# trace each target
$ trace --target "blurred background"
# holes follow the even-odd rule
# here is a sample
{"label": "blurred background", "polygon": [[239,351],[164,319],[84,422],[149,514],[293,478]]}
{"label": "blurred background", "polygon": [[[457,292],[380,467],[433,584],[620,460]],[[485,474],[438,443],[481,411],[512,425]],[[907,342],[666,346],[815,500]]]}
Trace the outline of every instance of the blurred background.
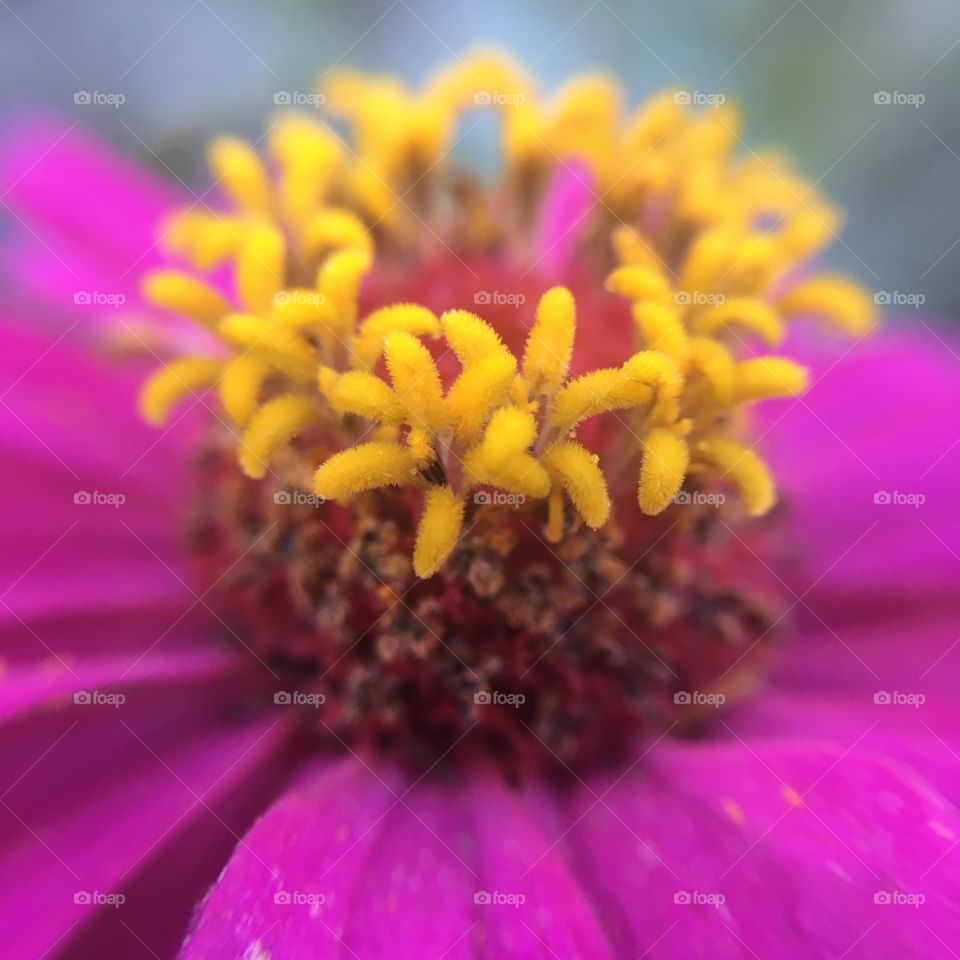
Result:
{"label": "blurred background", "polygon": [[[630,104],[663,87],[724,93],[742,103],[750,146],[779,145],[793,155],[801,171],[848,211],[847,227],[828,255],[836,266],[853,273],[872,289],[923,300],[923,311],[960,316],[960,111],[960,4],[955,0],[677,0],[666,2],[615,0],[485,0],[481,4],[435,0],[158,0],[137,3],[121,0],[0,0],[0,113],[6,116],[36,107],[95,129],[121,149],[155,166],[165,176],[201,180],[202,144],[212,132],[230,130],[258,137],[280,91],[311,91],[316,76],[336,64],[391,71],[418,81],[439,63],[482,41],[506,47],[532,66],[549,90],[575,71],[601,67],[622,79]],[[466,144],[478,164],[491,162],[480,141]],[[106,94],[97,102],[75,104],[77,92]]]}

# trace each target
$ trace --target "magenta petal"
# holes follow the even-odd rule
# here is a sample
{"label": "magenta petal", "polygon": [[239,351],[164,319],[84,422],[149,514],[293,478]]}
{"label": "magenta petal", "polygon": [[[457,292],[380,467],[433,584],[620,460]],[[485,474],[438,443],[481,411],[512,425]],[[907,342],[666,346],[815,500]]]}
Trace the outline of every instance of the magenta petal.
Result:
{"label": "magenta petal", "polygon": [[[957,943],[960,920],[955,904],[960,887],[960,819],[955,808],[921,779],[895,763],[808,741],[794,744],[761,743],[700,746],[671,745],[659,749],[621,780],[594,782],[571,808],[570,842],[582,877],[621,956],[682,957],[701,955],[707,943],[712,958],[739,958],[744,956],[888,958],[942,956],[942,943]],[[898,901],[923,896],[922,910]]]}
{"label": "magenta petal", "polygon": [[584,162],[571,160],[558,165],[548,184],[538,227],[535,254],[537,268],[548,277],[558,276],[571,267],[581,238],[590,225],[589,215],[596,201],[594,178],[588,166]]}
{"label": "magenta petal", "polygon": [[268,811],[239,844],[218,882],[204,902],[181,955],[187,960],[234,960],[238,957],[336,956],[341,948],[341,939],[354,911],[357,892],[367,872],[389,869],[374,854],[391,805],[395,804],[399,781],[385,785],[357,761],[335,761],[313,781],[287,794]]}
{"label": "magenta petal", "polygon": [[[185,856],[172,891],[157,887],[148,896],[155,936],[169,946],[183,934],[190,904],[212,879],[240,830],[246,829],[253,810],[241,803],[229,816],[245,813],[231,828],[218,808],[250,779],[258,802],[265,800],[254,770],[272,765],[289,730],[273,716],[252,722],[238,722],[235,696],[250,697],[250,686],[221,670],[213,676],[180,677],[175,687],[127,687],[127,701],[119,705],[69,703],[52,711],[33,713],[3,727],[4,747],[0,776],[3,803],[0,812],[0,883],[4,891],[2,910],[6,917],[24,916],[43,902],[42,918],[30,924],[4,922],[4,949],[11,956],[39,956],[66,937],[77,937],[106,910],[91,895],[123,893],[165,856],[166,849],[202,820],[205,837],[193,854]],[[144,909],[143,903],[115,916],[114,925]],[[177,710],[169,710],[171,697],[176,696]],[[165,903],[158,915],[157,898]]]}
{"label": "magenta petal", "polygon": [[761,446],[768,453],[785,502],[790,528],[798,539],[804,562],[790,582],[818,611],[840,607],[880,612],[907,594],[954,590],[960,546],[960,512],[956,508],[956,490],[960,475],[960,355],[931,328],[920,327],[911,331],[885,330],[852,345],[840,356],[819,354],[813,362],[814,382],[808,394],[794,401],[764,407]]}
{"label": "magenta petal", "polygon": [[[151,259],[158,225],[178,200],[176,192],[116,151],[86,135],[67,119],[19,122],[0,129],[0,191],[19,216],[62,257],[65,247],[83,252],[86,257],[126,269]],[[58,258],[48,251],[47,256],[54,264]]]}

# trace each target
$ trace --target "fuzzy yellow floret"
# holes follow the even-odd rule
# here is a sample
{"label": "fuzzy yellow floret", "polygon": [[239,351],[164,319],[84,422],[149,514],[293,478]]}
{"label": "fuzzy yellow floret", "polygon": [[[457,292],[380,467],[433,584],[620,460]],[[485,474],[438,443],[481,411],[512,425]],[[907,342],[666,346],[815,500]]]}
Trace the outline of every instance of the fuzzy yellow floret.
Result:
{"label": "fuzzy yellow floret", "polygon": [[776,502],[775,485],[768,469],[758,455],[751,449],[734,441],[722,438],[713,438],[701,442],[697,449],[698,458],[716,467],[720,472],[719,480],[727,479],[737,487],[750,516],[760,516],[768,512]]}
{"label": "fuzzy yellow floret", "polygon": [[223,366],[222,361],[206,357],[184,357],[173,361],[153,373],[141,389],[139,397],[139,408],[142,416],[150,423],[158,426],[165,422],[170,411],[176,403],[188,395],[207,388],[217,381]]}
{"label": "fuzzy yellow floret", "polygon": [[434,486],[425,493],[423,509],[417,532],[413,560],[415,573],[422,578],[429,578],[439,570],[456,544],[463,523],[464,507],[462,499],[448,486]]}
{"label": "fuzzy yellow floret", "polygon": [[676,433],[667,429],[660,428],[649,431],[643,440],[641,466],[638,487],[638,501],[641,511],[648,515],[659,515],[673,502],[684,482],[689,462],[689,450],[686,441]]}
{"label": "fuzzy yellow floret", "polygon": [[385,486],[408,484],[415,481],[417,474],[415,462],[410,452],[398,443],[384,442],[372,442],[358,445],[336,454],[319,467],[314,478],[314,492],[327,499],[334,499]]}
{"label": "fuzzy yellow floret", "polygon": [[556,391],[566,378],[572,355],[576,322],[576,309],[574,299],[565,287],[554,287],[543,295],[538,304],[534,324],[526,341],[522,364],[523,374],[531,391],[550,394]]}
{"label": "fuzzy yellow floret", "polygon": [[259,408],[250,420],[241,440],[238,452],[241,467],[246,475],[259,480],[266,475],[270,458],[275,450],[287,443],[317,419],[317,404],[312,398],[297,394],[286,394],[274,398]]}
{"label": "fuzzy yellow floret", "polygon": [[218,291],[204,281],[178,271],[162,270],[148,273],[141,284],[145,299],[161,308],[187,317],[205,327],[214,330],[219,320],[231,310],[228,302]]}
{"label": "fuzzy yellow floret", "polygon": [[603,525],[609,517],[611,504],[605,479],[598,463],[598,458],[577,442],[561,442],[546,450],[541,461],[551,475],[555,476],[588,526],[595,530]]}

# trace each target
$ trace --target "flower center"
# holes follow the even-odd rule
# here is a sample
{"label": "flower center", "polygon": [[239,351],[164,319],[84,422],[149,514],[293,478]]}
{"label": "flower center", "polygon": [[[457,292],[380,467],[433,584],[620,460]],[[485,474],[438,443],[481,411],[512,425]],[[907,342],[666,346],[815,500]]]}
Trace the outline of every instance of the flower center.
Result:
{"label": "flower center", "polygon": [[[202,508],[193,543],[206,577],[223,584],[240,637],[320,703],[319,728],[338,739],[437,753],[470,738],[523,765],[531,748],[578,764],[642,730],[668,725],[678,706],[747,666],[768,625],[761,593],[728,529],[768,512],[776,500],[773,478],[749,441],[749,407],[761,399],[797,395],[807,386],[803,367],[767,351],[781,343],[790,317],[814,312],[853,332],[872,322],[865,296],[845,279],[796,273],[833,231],[834,214],[777,159],[734,157],[735,118],[725,110],[691,115],[677,98],[657,98],[624,123],[609,83],[579,79],[544,109],[509,62],[481,55],[437,76],[421,95],[379,78],[339,75],[325,95],[353,128],[349,148],[324,124],[297,116],[278,120],[269,137],[270,166],[240,140],[221,138],[211,149],[211,167],[233,203],[232,213],[184,213],[167,228],[168,244],[201,271],[232,264],[229,289],[180,269],[147,276],[147,299],[200,324],[210,336],[209,350],[168,362],[143,388],[142,410],[157,423],[190,392],[214,386],[232,429],[217,431],[202,462]],[[458,116],[478,102],[500,108],[506,172],[491,188],[445,164]],[[552,286],[540,272],[546,259],[564,283]],[[563,222],[572,195],[583,211]],[[578,255],[548,258],[557,247]]]}

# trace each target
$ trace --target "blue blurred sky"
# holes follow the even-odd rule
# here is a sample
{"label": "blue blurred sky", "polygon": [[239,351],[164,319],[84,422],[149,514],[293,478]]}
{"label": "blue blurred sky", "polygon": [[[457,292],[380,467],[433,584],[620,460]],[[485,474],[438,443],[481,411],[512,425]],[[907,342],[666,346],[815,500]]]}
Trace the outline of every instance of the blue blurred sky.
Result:
{"label": "blue blurred sky", "polygon": [[[212,132],[230,128],[257,136],[279,90],[309,90],[316,75],[336,62],[422,77],[436,64],[484,40],[507,46],[534,67],[549,88],[576,70],[602,67],[620,77],[632,102],[664,86],[723,92],[739,100],[746,112],[746,138],[751,145],[779,144],[795,156],[801,169],[848,210],[847,228],[830,257],[874,289],[924,294],[927,309],[960,315],[960,115],[957,90],[960,77],[960,2],[949,0],[731,0],[725,2],[593,0],[446,2],[442,0],[353,0],[349,3],[246,0],[0,0],[0,110],[52,109],[100,130],[121,148],[187,178],[196,175],[203,140]],[[74,106],[73,94],[79,90],[124,94],[124,106]],[[878,91],[925,96],[923,105],[874,103]]]}

